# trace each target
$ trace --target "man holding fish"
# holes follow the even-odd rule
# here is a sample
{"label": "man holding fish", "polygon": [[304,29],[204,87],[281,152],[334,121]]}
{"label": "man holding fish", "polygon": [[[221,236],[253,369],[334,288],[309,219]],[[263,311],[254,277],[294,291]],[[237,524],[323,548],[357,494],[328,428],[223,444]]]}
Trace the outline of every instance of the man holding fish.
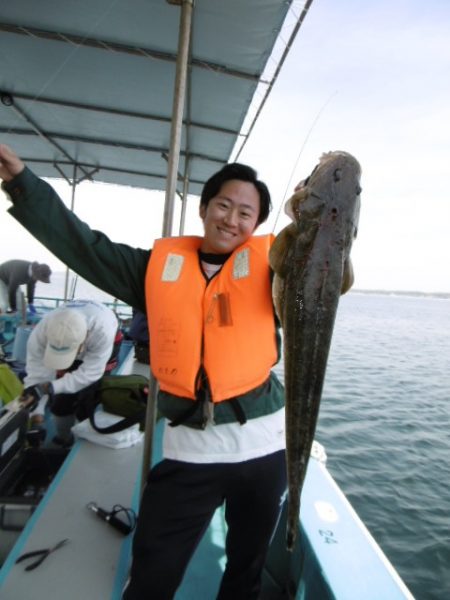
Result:
{"label": "man holding fish", "polygon": [[[276,526],[286,487],[284,390],[271,369],[280,358],[277,319],[273,309],[269,255],[274,235],[254,236],[257,226],[267,219],[271,205],[269,192],[252,168],[236,163],[226,165],[207,181],[202,192],[199,211],[204,227],[204,237],[187,236],[157,240],[150,251],[111,242],[102,232],[93,231],[66,208],[50,185],[37,178],[8,147],[0,145],[0,174],[13,205],[8,211],[50,250],[78,274],[110,294],[146,313],[149,323],[151,368],[160,386],[158,409],[166,418],[162,461],[150,470],[143,496],[134,541],[130,580],[124,592],[124,600],[152,597],[161,600],[174,598],[189,561],[216,509],[224,503],[228,529],[226,544],[227,561],[217,599],[256,599],[260,595],[262,571],[270,539]],[[350,261],[343,260],[337,296],[351,286],[351,277],[344,277]],[[296,238],[290,234],[285,241],[290,247]]]}

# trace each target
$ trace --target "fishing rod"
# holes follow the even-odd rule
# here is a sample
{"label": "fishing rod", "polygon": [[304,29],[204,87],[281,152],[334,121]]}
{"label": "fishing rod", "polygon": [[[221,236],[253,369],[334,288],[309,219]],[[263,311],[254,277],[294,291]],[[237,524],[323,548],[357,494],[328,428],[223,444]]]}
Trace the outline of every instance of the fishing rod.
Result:
{"label": "fishing rod", "polygon": [[293,167],[281,202],[277,212],[274,224],[272,229],[272,233],[274,233],[277,224],[283,207],[285,203],[286,197],[289,189],[290,189],[295,170],[297,170],[298,164],[303,153],[305,147],[313,130],[320,118],[326,108],[333,98],[337,93],[337,91],[334,91],[322,106],[317,113],[305,137]]}

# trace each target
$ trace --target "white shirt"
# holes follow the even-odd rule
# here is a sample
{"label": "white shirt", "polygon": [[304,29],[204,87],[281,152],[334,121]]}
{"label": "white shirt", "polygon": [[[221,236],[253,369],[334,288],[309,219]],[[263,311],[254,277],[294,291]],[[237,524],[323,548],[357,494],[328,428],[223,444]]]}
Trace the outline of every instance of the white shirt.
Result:
{"label": "white shirt", "polygon": [[[118,326],[118,321],[113,311],[101,303],[90,300],[73,300],[57,308],[42,318],[34,328],[27,342],[26,375],[24,382],[25,387],[44,382],[51,381],[55,394],[64,393],[74,393],[83,389],[101,378],[104,372],[105,367],[111,355]],[[77,358],[83,362],[76,370],[56,380],[56,370],[46,368],[43,363],[43,358],[47,342],[47,324],[49,315],[63,308],[72,308],[82,313],[87,323],[87,337]],[[43,398],[33,414],[43,414],[44,409],[47,398]]]}
{"label": "white shirt", "polygon": [[182,425],[170,427],[166,421],[163,440],[163,457],[184,462],[197,463],[232,463],[241,462],[270,454],[277,451],[285,449],[285,411],[283,407],[274,413],[249,420],[242,425],[238,422],[216,425],[209,422],[204,430],[190,428]]}

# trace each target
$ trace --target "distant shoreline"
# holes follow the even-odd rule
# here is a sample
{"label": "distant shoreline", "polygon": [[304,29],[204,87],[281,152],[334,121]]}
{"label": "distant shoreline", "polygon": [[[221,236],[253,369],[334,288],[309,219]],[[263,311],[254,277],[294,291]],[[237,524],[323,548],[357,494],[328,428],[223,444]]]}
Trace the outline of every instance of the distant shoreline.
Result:
{"label": "distant shoreline", "polygon": [[[450,299],[450,292],[431,292],[395,290],[370,289],[364,289],[352,288],[350,293],[394,296],[430,297],[431,298]],[[111,296],[100,290],[82,278],[70,271],[70,281],[69,289],[74,291],[78,288],[77,297],[85,297],[87,292],[89,297],[100,295],[102,300],[106,297],[113,300]],[[52,275],[52,283],[55,290],[60,284],[63,291],[64,287],[65,271],[54,271]],[[44,296],[45,286],[40,286],[38,291]]]}
{"label": "distant shoreline", "polygon": [[422,297],[430,297],[444,299],[450,299],[450,293],[442,292],[427,292],[415,291],[393,290],[379,290],[375,289],[371,290],[359,289],[352,289],[350,293],[367,294],[375,294],[392,296],[393,295],[405,296]]}

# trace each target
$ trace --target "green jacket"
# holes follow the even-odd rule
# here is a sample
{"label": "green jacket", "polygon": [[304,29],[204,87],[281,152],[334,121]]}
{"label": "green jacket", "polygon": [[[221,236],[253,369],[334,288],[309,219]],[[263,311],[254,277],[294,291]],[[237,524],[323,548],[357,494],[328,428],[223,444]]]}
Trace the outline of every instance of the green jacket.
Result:
{"label": "green jacket", "polygon": [[[68,267],[95,286],[127,304],[145,313],[145,275],[151,251],[113,242],[103,233],[92,229],[66,207],[52,187],[26,169],[11,181],[2,185],[13,203],[8,212]],[[275,412],[284,405],[283,389],[273,372],[265,384],[229,402],[219,403],[220,409],[214,408],[214,419],[217,424],[239,421]],[[192,400],[160,393],[158,403],[160,412],[173,421],[196,427],[204,427],[208,393],[204,390],[198,403],[193,407]]]}
{"label": "green jacket", "polygon": [[145,312],[145,299],[144,286],[145,274],[151,250],[137,249],[124,244],[114,243],[103,233],[92,229],[65,206],[53,188],[35,175],[26,167],[23,172],[8,183],[1,184],[13,203],[8,212],[46,247],[72,270],[96,286],[127,304]]}

